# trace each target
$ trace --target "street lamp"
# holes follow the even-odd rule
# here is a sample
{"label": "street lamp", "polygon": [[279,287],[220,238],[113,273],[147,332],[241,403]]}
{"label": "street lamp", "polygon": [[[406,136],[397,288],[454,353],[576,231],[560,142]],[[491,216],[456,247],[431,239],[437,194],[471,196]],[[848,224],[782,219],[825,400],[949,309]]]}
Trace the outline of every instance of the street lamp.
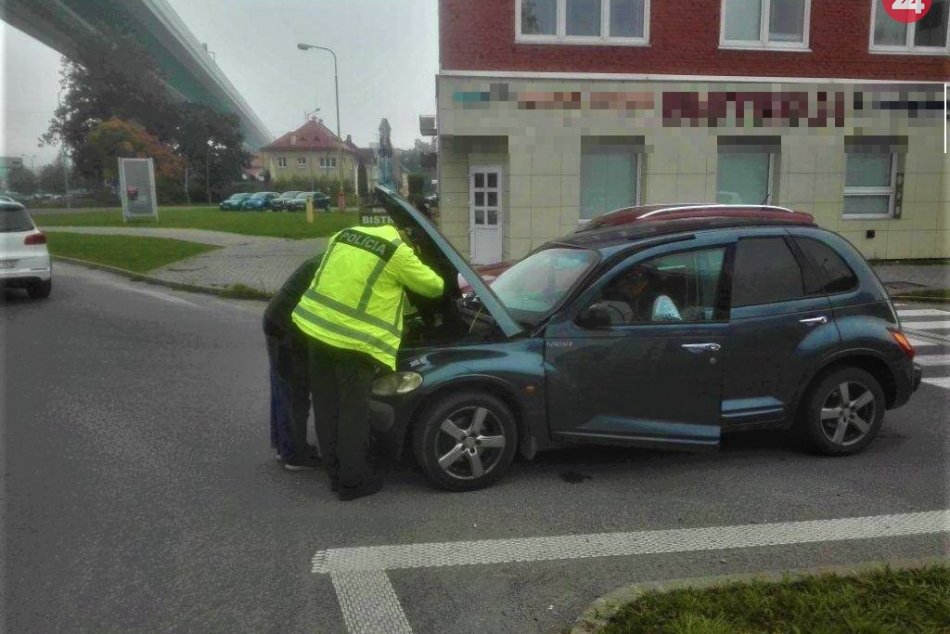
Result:
{"label": "street lamp", "polygon": [[338,201],[338,207],[342,212],[345,207],[345,199],[343,178],[342,173],[343,164],[342,157],[342,139],[340,125],[339,91],[338,86],[338,73],[337,58],[333,50],[327,47],[302,43],[297,44],[298,49],[305,51],[312,49],[327,51],[333,56],[336,106],[336,121],[337,135],[339,143],[338,148],[338,180],[339,184]]}
{"label": "street lamp", "polygon": [[[60,141],[61,159],[64,175],[65,198],[66,198],[67,209],[71,209],[71,200],[69,182],[69,167],[67,163],[67,158],[65,144],[65,137],[61,132],[60,137]],[[62,88],[61,88],[57,95],[58,107],[62,106],[61,98]]]}

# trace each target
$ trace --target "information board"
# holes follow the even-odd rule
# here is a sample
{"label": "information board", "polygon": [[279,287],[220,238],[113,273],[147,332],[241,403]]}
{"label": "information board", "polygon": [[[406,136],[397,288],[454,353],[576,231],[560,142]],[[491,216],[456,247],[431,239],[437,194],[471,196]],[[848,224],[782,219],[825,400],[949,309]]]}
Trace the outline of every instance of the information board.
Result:
{"label": "information board", "polygon": [[131,218],[153,217],[158,220],[158,213],[153,158],[118,158],[120,196],[123,213],[123,218],[126,222]]}

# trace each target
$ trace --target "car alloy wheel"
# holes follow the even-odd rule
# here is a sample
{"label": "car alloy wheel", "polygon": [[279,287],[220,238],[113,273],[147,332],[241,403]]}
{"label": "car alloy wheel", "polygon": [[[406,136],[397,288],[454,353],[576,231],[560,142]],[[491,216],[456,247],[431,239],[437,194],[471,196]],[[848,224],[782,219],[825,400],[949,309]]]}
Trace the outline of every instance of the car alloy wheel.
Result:
{"label": "car alloy wheel", "polygon": [[490,472],[499,462],[506,444],[504,432],[497,418],[486,407],[473,407],[462,408],[450,414],[441,424],[436,439],[436,453],[439,465],[445,473],[451,477],[463,480],[471,480],[479,478]]}
{"label": "car alloy wheel", "polygon": [[847,455],[859,452],[875,437],[883,421],[885,402],[885,397],[879,382],[868,371],[855,367],[840,367],[825,372],[815,380],[803,400],[799,413],[799,428],[807,442],[813,450],[828,455]]}
{"label": "car alloy wheel", "polygon": [[413,447],[417,462],[430,481],[442,488],[456,491],[471,490],[484,487],[498,479],[506,472],[513,460],[517,445],[517,427],[514,417],[506,404],[495,396],[484,392],[466,390],[444,396],[423,412],[413,429]]}
{"label": "car alloy wheel", "polygon": [[847,446],[857,443],[869,433],[876,414],[876,404],[874,395],[867,386],[855,381],[844,381],[829,393],[820,412],[821,428],[828,440],[836,445]]}

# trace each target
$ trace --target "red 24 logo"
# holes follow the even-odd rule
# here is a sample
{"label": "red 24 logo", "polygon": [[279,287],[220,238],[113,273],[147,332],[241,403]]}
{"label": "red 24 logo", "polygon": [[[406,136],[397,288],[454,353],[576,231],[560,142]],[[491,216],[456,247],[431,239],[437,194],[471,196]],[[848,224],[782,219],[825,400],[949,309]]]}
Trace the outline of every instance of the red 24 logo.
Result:
{"label": "red 24 logo", "polygon": [[891,18],[902,23],[912,23],[920,20],[927,15],[933,3],[933,0],[882,0],[884,7]]}

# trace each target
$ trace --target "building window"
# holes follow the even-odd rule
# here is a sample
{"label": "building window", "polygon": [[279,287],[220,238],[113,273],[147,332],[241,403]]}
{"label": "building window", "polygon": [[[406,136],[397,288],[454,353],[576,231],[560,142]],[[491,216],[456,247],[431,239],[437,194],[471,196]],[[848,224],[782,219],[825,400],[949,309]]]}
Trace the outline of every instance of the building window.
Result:
{"label": "building window", "polygon": [[774,179],[777,158],[780,152],[780,139],[772,137],[765,138],[745,137],[719,137],[718,143],[717,188],[717,202],[727,204],[749,204],[754,205],[771,204],[774,187]]}
{"label": "building window", "polygon": [[286,168],[287,166],[287,159],[284,157],[278,157],[277,160],[277,164],[278,168]]}
{"label": "building window", "polygon": [[587,220],[613,210],[638,205],[640,198],[640,189],[641,161],[644,145],[642,137],[585,137],[582,142],[580,211],[580,220]]}
{"label": "building window", "polygon": [[883,2],[899,2],[903,0],[872,0],[872,31],[870,37],[870,51],[893,53],[936,54],[950,54],[950,43],[948,43],[948,32],[950,32],[950,0],[934,0],[928,13],[918,22],[907,24],[892,19],[881,4]]}
{"label": "building window", "polygon": [[516,0],[516,41],[523,42],[580,44],[647,44],[649,37],[649,0]]}
{"label": "building window", "polygon": [[720,47],[727,48],[774,48],[807,50],[811,0],[722,0]]}
{"label": "building window", "polygon": [[337,161],[336,157],[320,157],[320,167],[325,169],[334,168],[337,166]]}
{"label": "building window", "polygon": [[899,166],[900,155],[906,150],[906,140],[898,138],[865,136],[866,137],[850,137],[845,139],[846,159],[843,210],[843,218],[884,218],[898,216],[900,207]]}
{"label": "building window", "polygon": [[297,167],[300,168],[305,168],[307,164],[307,160],[306,157],[297,157]]}

